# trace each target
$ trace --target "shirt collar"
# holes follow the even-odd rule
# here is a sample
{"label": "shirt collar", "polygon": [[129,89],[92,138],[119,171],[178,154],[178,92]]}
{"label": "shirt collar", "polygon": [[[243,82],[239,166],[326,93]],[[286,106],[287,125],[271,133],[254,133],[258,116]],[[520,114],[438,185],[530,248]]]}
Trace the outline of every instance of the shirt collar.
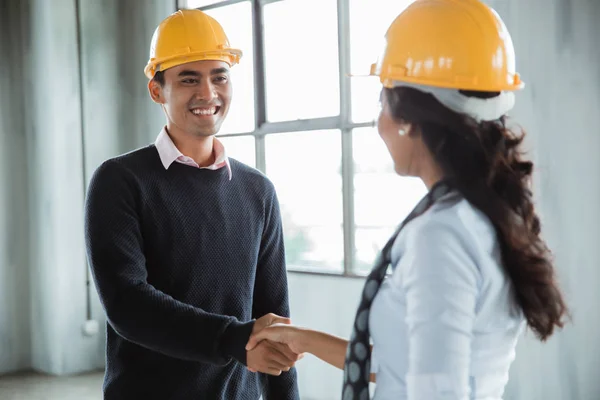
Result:
{"label": "shirt collar", "polygon": [[163,127],[155,141],[155,146],[158,152],[162,164],[165,169],[169,168],[173,162],[177,162],[203,169],[217,170],[223,167],[227,167],[229,178],[231,181],[232,173],[230,163],[223,143],[215,137],[213,137],[213,150],[215,157],[214,163],[206,167],[200,167],[190,158],[181,153],[170,137],[165,127]]}

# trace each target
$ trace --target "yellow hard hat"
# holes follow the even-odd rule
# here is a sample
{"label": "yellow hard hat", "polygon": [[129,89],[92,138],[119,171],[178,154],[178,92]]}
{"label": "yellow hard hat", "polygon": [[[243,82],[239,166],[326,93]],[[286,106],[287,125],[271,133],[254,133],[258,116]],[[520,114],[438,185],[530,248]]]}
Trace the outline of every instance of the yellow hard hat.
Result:
{"label": "yellow hard hat", "polygon": [[385,48],[377,62],[371,66],[371,75],[378,76],[384,87],[391,88],[396,81],[446,88],[483,91],[511,91],[521,89],[524,85],[515,69],[515,53],[511,37],[501,18],[494,10],[478,0],[416,0],[399,15],[390,26],[385,37]]}
{"label": "yellow hard hat", "polygon": [[163,71],[169,68],[186,63],[203,60],[214,60],[223,61],[232,66],[238,63],[242,55],[242,50],[231,48],[229,41],[222,27],[216,20],[200,10],[192,9],[188,10],[180,10],[172,14],[161,22],[154,32],[151,43],[149,60],[144,70],[145,75],[151,80],[157,71]]}

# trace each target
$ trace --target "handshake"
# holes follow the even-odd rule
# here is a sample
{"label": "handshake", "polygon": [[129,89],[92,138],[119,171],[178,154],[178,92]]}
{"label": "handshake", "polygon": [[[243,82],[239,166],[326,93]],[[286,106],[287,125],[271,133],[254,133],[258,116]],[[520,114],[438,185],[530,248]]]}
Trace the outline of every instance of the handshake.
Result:
{"label": "handshake", "polygon": [[259,372],[268,374],[278,376],[284,371],[289,371],[295,364],[299,360],[304,356],[296,339],[296,333],[302,329],[292,326],[289,318],[281,317],[271,313],[264,316],[256,320],[246,348],[247,354],[247,369],[253,372]]}

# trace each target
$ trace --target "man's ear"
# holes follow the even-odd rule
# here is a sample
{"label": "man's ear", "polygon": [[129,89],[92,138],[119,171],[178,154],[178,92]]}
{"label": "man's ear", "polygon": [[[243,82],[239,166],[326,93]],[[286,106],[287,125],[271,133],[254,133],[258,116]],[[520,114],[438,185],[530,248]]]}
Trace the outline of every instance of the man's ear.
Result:
{"label": "man's ear", "polygon": [[158,82],[157,82],[153,79],[148,82],[148,88],[150,96],[153,101],[158,104],[164,104],[163,89]]}

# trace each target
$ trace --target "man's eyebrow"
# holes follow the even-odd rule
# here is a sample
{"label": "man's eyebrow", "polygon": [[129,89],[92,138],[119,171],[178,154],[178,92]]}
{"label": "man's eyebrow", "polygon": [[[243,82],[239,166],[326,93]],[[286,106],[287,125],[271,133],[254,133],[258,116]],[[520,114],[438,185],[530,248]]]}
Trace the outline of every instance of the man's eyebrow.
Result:
{"label": "man's eyebrow", "polygon": [[211,71],[211,75],[226,74],[230,73],[229,72],[229,69],[222,67],[218,68],[216,68],[212,70]]}
{"label": "man's eyebrow", "polygon": [[[177,75],[180,77],[189,77],[187,76],[196,77],[200,77],[203,75],[199,72],[194,70],[183,70]],[[210,74],[213,75],[223,74],[227,74],[229,73],[229,69],[222,67],[219,68],[211,69]]]}
{"label": "man's eyebrow", "polygon": [[180,77],[192,76],[195,77],[200,77],[201,75],[199,72],[191,70],[183,70],[177,75]]}

